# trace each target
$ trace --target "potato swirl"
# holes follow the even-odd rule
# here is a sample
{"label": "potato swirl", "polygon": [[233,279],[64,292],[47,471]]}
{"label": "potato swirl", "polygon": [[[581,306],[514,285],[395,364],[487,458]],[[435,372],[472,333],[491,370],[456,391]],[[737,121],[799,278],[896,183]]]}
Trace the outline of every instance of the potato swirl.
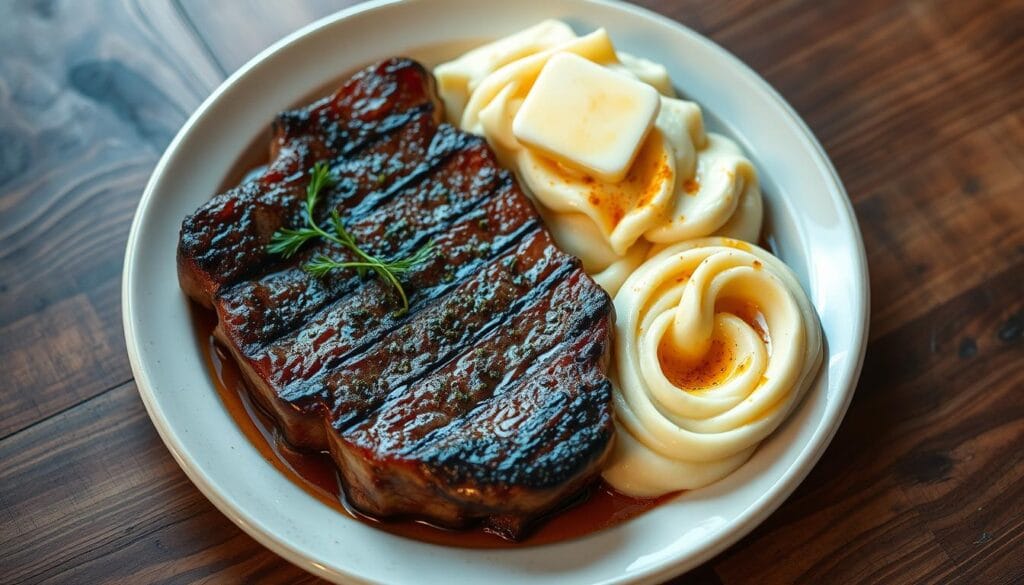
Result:
{"label": "potato swirl", "polygon": [[822,360],[821,330],[815,312],[792,271],[773,255],[754,245],[728,238],[712,237],[671,245],[650,258],[629,276],[613,300],[616,309],[615,404],[619,436],[611,463],[603,475],[618,491],[637,496],[651,496],[704,486],[729,474],[749,458],[758,444],[779,426],[814,379]]}
{"label": "potato swirl", "polygon": [[[446,105],[447,118],[463,130],[485,136],[504,166],[514,169],[528,194],[534,199],[560,248],[582,259],[585,271],[613,296],[629,273],[643,261],[650,247],[715,235],[756,241],[762,227],[763,205],[757,172],[736,143],[724,136],[705,131],[703,113],[696,103],[676,98],[665,66],[617,51],[604,28],[579,37],[566,23],[550,20],[478,48],[435,68],[440,94]],[[648,84],[662,93],[658,114],[624,180],[612,183],[573,169],[520,142],[513,131],[514,119],[549,59],[559,53],[570,53]]]}

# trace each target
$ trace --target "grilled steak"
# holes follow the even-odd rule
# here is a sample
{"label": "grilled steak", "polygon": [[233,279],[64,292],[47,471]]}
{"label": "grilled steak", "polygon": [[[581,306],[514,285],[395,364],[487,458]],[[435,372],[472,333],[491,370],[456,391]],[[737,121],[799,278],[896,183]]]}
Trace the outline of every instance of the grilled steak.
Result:
{"label": "grilled steak", "polygon": [[[480,522],[511,538],[520,538],[531,522],[592,481],[612,445],[611,386],[605,377],[611,305],[607,295],[583,272],[578,260],[558,250],[525,196],[482,139],[439,123],[441,111],[430,74],[413,61],[393,58],[360,71],[331,96],[305,108],[280,114],[275,122],[270,164],[260,176],[213,198],[183,222],[178,252],[179,279],[186,294],[218,313],[217,338],[238,362],[254,399],[274,417],[286,439],[298,448],[331,452],[350,501],[359,510],[378,517],[410,516],[457,528]],[[304,263],[319,254],[348,259],[352,253],[327,241],[315,241],[288,261],[265,250],[276,229],[301,226],[309,169],[318,161],[328,161],[335,181],[316,211],[322,221],[335,209],[362,247],[381,258],[404,256],[433,240],[435,253],[401,277],[411,308],[400,316],[398,294],[381,279],[339,269],[318,280],[303,270]]]}

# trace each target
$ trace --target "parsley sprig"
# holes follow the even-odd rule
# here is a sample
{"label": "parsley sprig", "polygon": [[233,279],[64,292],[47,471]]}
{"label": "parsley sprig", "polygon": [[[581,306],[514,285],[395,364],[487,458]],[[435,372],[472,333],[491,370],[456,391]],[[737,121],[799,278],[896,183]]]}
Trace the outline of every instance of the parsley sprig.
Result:
{"label": "parsley sprig", "polygon": [[321,238],[334,242],[352,251],[358,259],[354,261],[339,261],[322,254],[318,255],[303,266],[305,270],[320,279],[334,269],[354,268],[361,278],[370,270],[397,290],[403,306],[397,314],[404,314],[409,308],[408,298],[398,277],[429,258],[433,253],[433,243],[429,242],[408,257],[401,259],[385,260],[372,255],[361,248],[353,236],[345,227],[336,209],[329,216],[330,222],[329,231],[321,227],[314,218],[314,210],[323,190],[335,183],[327,164],[318,161],[312,170],[305,204],[306,226],[299,228],[283,228],[274,233],[267,247],[268,252],[288,258],[294,255],[310,240]]}

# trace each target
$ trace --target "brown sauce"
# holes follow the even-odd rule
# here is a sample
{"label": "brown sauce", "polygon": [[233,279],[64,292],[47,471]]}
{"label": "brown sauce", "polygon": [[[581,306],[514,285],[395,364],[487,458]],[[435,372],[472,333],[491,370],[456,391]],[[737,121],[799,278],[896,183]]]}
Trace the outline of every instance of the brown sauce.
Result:
{"label": "brown sauce", "polygon": [[471,548],[493,548],[531,546],[577,538],[618,524],[635,517],[669,499],[671,495],[655,499],[637,499],[619,493],[601,481],[540,522],[536,530],[520,542],[512,542],[480,528],[457,531],[436,527],[424,522],[412,520],[381,520],[369,517],[352,509],[346,501],[333,460],[325,453],[299,451],[289,446],[277,430],[271,418],[252,401],[237,365],[214,340],[215,314],[193,305],[194,322],[215,387],[230,415],[265,459],[292,481],[319,500],[347,518],[339,518],[339,522],[355,519],[396,535],[437,544]]}
{"label": "brown sauce", "polygon": [[721,298],[716,301],[715,311],[729,313],[739,318],[748,324],[758,335],[767,346],[768,354],[771,355],[772,351],[772,345],[766,318],[760,308],[754,303],[748,301],[731,298]]}
{"label": "brown sauce", "polygon": [[730,374],[734,367],[733,363],[735,359],[732,343],[716,337],[712,341],[706,355],[697,363],[691,363],[683,357],[668,338],[664,338],[658,349],[658,357],[662,372],[669,381],[678,388],[705,389],[716,387],[728,379]]}

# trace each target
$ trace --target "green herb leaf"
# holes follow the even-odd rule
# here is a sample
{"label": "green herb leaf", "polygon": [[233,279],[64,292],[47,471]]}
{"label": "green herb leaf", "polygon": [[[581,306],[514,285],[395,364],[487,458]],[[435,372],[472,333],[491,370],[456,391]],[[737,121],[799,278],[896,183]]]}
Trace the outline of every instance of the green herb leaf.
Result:
{"label": "green herb leaf", "polygon": [[323,189],[333,185],[335,181],[330,172],[329,166],[323,161],[319,161],[314,166],[311,172],[311,178],[307,190],[306,212],[310,222],[313,222],[313,210]]}
{"label": "green herb leaf", "polygon": [[317,226],[313,214],[314,209],[323,189],[333,184],[335,179],[331,176],[329,166],[322,161],[315,164],[311,172],[311,177],[307,192],[305,211],[307,223],[307,227],[295,229],[286,228],[280,229],[274,233],[267,247],[268,253],[277,254],[289,258],[299,251],[307,241],[327,235]]}
{"label": "green herb leaf", "polygon": [[285,228],[277,231],[272,237],[270,244],[267,247],[268,252],[275,254],[279,254],[287,258],[293,256],[308,240],[319,237],[319,233],[308,228],[292,229]]}
{"label": "green herb leaf", "polygon": [[295,229],[286,228],[276,231],[267,247],[267,252],[289,258],[298,252],[307,241],[321,237],[345,247],[354,253],[359,260],[353,261],[338,261],[321,254],[304,265],[303,269],[320,279],[335,269],[355,268],[359,277],[364,277],[371,271],[396,290],[403,304],[398,315],[406,313],[409,307],[408,298],[398,278],[415,266],[427,260],[432,255],[434,246],[432,240],[407,258],[386,261],[371,255],[360,247],[353,236],[346,228],[337,210],[331,210],[329,217],[331,233],[325,230],[315,221],[314,210],[323,189],[334,184],[335,180],[331,175],[328,165],[322,161],[314,165],[308,187],[305,210],[307,227]]}

